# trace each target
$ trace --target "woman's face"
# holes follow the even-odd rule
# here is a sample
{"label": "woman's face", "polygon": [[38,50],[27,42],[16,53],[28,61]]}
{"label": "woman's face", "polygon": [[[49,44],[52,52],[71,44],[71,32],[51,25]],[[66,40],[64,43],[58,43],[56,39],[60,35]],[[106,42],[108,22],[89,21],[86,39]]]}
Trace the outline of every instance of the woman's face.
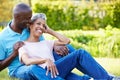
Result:
{"label": "woman's face", "polygon": [[34,21],[33,23],[30,27],[30,31],[34,36],[38,37],[43,34],[43,29],[45,29],[46,21],[40,18],[39,17],[36,21],[35,19],[35,23]]}

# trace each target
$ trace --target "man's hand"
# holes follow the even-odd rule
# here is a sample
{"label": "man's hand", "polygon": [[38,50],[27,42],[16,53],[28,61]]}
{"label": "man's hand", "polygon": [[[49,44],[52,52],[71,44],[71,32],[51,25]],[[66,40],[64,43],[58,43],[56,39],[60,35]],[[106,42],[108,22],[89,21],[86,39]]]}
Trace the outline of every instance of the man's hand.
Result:
{"label": "man's hand", "polygon": [[24,45],[24,42],[20,41],[16,43],[15,43],[13,47],[13,51],[14,55],[16,55],[17,57],[18,53],[18,49]]}
{"label": "man's hand", "polygon": [[54,46],[54,51],[58,54],[64,56],[68,54],[69,53],[69,49],[65,46]]}
{"label": "man's hand", "polygon": [[47,67],[46,65],[47,69],[46,74],[47,76],[50,71],[51,73],[51,77],[53,78],[57,76],[58,75],[59,75],[56,65],[55,66],[54,62],[51,61],[53,60],[47,59],[46,61]]}
{"label": "man's hand", "polygon": [[18,54],[18,49],[25,44],[22,42],[17,42],[13,47],[13,53],[7,58],[3,60],[0,60],[0,71],[4,69],[10,65],[10,64]]}

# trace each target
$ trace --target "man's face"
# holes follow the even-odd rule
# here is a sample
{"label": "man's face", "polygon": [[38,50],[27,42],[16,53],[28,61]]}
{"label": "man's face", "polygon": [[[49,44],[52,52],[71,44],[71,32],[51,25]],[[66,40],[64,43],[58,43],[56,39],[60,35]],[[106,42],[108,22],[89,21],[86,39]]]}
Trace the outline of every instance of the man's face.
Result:
{"label": "man's face", "polygon": [[32,11],[28,10],[30,11],[24,11],[18,14],[16,18],[15,19],[16,25],[19,27],[17,28],[23,29],[27,27],[27,24],[30,24],[32,15]]}

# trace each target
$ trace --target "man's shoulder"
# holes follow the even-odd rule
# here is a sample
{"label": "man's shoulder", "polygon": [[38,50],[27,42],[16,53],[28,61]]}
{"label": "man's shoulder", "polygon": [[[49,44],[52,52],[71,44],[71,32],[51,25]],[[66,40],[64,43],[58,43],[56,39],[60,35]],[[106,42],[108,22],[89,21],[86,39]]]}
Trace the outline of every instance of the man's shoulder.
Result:
{"label": "man's shoulder", "polygon": [[25,33],[30,34],[30,31],[26,28],[22,31]]}
{"label": "man's shoulder", "polygon": [[8,28],[6,26],[0,33],[0,39],[6,38],[4,37],[9,34]]}
{"label": "man's shoulder", "polygon": [[0,33],[0,45],[3,44],[4,44],[6,38],[7,40],[7,37],[6,37],[9,33],[7,31],[5,27]]}

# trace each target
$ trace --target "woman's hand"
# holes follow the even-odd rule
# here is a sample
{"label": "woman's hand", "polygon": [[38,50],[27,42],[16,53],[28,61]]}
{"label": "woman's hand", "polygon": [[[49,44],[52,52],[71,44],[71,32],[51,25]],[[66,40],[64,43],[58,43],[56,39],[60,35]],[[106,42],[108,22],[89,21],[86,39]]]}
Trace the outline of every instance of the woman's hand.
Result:
{"label": "woman's hand", "polygon": [[58,71],[55,64],[54,64],[52,60],[48,59],[46,60],[47,68],[46,74],[47,76],[50,70],[51,74],[52,79],[53,78],[57,76],[58,75],[59,75]]}
{"label": "woman's hand", "polygon": [[45,28],[46,32],[45,30],[45,33],[51,33],[51,28],[46,24],[44,28]]}
{"label": "woman's hand", "polygon": [[45,33],[49,33],[51,29],[49,28],[47,24],[43,25],[43,27],[41,27],[42,32]]}

